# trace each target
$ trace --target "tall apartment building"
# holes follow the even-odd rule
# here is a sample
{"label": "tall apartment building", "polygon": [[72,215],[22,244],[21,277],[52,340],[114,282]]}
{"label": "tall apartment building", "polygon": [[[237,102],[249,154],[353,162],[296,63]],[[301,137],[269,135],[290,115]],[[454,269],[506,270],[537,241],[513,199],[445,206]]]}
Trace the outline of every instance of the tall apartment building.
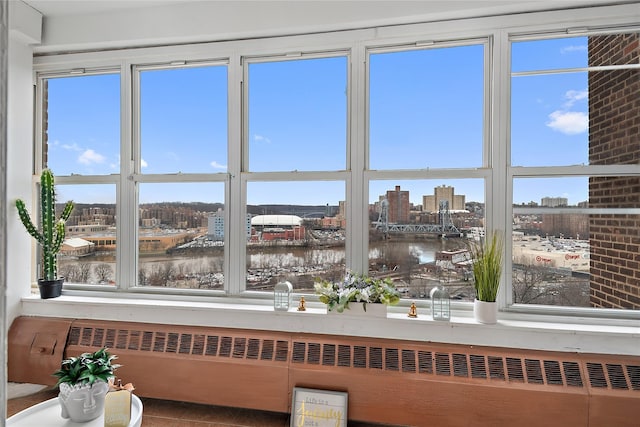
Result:
{"label": "tall apartment building", "polygon": [[567,198],[559,197],[543,197],[541,200],[541,206],[544,207],[557,207],[568,206],[568,200]]}
{"label": "tall apartment building", "polygon": [[[224,216],[224,210],[220,209],[216,212],[208,216],[208,227],[207,234],[210,239],[218,241],[224,240],[225,223]],[[247,239],[251,239],[251,215],[247,213],[246,220],[246,235]]]}
{"label": "tall apartment building", "polygon": [[410,208],[409,195],[409,191],[402,191],[399,186],[395,186],[395,190],[390,190],[386,192],[386,198],[388,202],[388,223],[405,224],[409,223],[409,214]]}
{"label": "tall apartment building", "polygon": [[423,211],[432,212],[438,212],[440,201],[444,200],[448,201],[449,210],[464,210],[465,208],[466,199],[465,195],[456,195],[454,187],[442,185],[434,188],[434,195],[423,195]]}
{"label": "tall apartment building", "polygon": [[[638,118],[640,114],[640,79],[637,70],[590,72],[588,77],[590,130],[589,137],[589,162],[593,165],[637,165],[640,161],[640,134],[638,130]],[[637,256],[640,251],[640,219],[638,215],[593,215],[589,216],[591,257],[590,303],[595,307],[640,309],[640,286],[637,275],[638,264]],[[640,63],[640,32],[626,34],[594,36],[588,37],[589,66],[636,64]],[[640,178],[624,176],[608,177],[591,177],[589,183],[589,206],[593,208],[614,208],[637,207],[640,196]]]}

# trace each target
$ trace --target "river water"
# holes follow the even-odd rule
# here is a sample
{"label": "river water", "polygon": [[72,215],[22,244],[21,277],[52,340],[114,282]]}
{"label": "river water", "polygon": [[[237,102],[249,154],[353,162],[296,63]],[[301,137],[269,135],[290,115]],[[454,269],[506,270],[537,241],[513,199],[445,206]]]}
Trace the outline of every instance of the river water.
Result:
{"label": "river water", "polygon": [[[254,247],[249,248],[247,256],[247,280],[257,288],[284,277],[307,276],[320,275],[332,266],[345,266],[345,246],[322,247],[276,246]],[[203,250],[170,254],[144,255],[140,257],[140,273],[138,279],[148,285],[193,288],[219,288],[223,280],[223,251],[219,249]],[[371,242],[369,249],[369,260],[384,264],[394,265],[394,260],[414,259],[419,265],[434,262],[436,252],[446,250],[455,250],[464,244],[460,239],[422,239],[417,241],[402,240]],[[105,283],[112,282],[115,275],[115,255],[110,253],[103,253],[77,259],[60,259],[60,271],[73,280],[74,273],[83,266],[82,270],[89,272],[89,279],[85,276],[75,277],[77,281],[88,283]],[[111,268],[111,277],[104,273],[106,265]],[[101,268],[102,274],[96,273],[96,267]]]}

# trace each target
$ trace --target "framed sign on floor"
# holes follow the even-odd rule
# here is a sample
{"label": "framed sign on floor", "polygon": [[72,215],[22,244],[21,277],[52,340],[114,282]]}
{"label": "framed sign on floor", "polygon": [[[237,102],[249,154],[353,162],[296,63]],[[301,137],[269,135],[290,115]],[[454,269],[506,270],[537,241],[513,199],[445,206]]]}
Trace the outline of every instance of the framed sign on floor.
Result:
{"label": "framed sign on floor", "polygon": [[343,392],[294,387],[293,392],[291,418],[290,427],[347,427],[348,393]]}

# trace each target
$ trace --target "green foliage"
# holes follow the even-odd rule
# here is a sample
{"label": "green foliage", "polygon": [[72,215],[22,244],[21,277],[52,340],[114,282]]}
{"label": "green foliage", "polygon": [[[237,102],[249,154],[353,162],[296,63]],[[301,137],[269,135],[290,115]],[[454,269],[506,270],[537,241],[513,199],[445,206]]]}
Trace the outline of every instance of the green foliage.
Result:
{"label": "green foliage", "polygon": [[105,347],[93,353],[84,353],[77,357],[72,357],[63,361],[60,369],[52,374],[58,378],[57,386],[63,383],[73,385],[86,383],[90,385],[97,381],[102,381],[107,382],[110,378],[114,377],[114,371],[122,365],[111,363],[118,357],[109,353]]}
{"label": "green foliage", "polygon": [[26,208],[25,202],[20,199],[16,200],[16,206],[20,218],[27,231],[42,246],[43,266],[43,280],[57,280],[57,255],[62,245],[65,235],[65,223],[69,218],[74,207],[74,202],[68,201],[65,205],[63,211],[58,219],[55,218],[55,195],[54,176],[51,170],[45,168],[42,172],[40,180],[40,200],[41,204],[40,211],[40,219],[41,217],[40,230],[35,226]]}
{"label": "green foliage", "polygon": [[489,239],[486,239],[480,243],[472,244],[470,250],[473,262],[474,285],[476,292],[476,296],[479,301],[492,302],[496,301],[502,270],[503,244],[503,240],[497,233],[493,233]]}
{"label": "green foliage", "polygon": [[400,294],[390,278],[378,279],[350,272],[347,273],[341,282],[331,282],[321,279],[317,279],[314,285],[315,292],[319,296],[319,300],[328,306],[329,311],[335,311],[342,312],[349,307],[349,302],[360,302],[364,303],[364,309],[366,312],[366,303],[382,303],[388,305],[396,305],[400,300]]}

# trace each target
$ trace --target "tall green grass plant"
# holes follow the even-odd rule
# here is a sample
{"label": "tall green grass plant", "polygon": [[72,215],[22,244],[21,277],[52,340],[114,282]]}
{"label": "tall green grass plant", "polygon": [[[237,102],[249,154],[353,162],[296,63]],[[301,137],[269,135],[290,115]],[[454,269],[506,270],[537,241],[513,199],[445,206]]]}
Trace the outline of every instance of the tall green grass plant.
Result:
{"label": "tall green grass plant", "polygon": [[503,240],[499,234],[495,232],[478,243],[471,244],[471,253],[473,265],[474,285],[476,292],[476,297],[479,301],[490,302],[495,302],[497,297],[502,271],[502,262],[504,245]]}

